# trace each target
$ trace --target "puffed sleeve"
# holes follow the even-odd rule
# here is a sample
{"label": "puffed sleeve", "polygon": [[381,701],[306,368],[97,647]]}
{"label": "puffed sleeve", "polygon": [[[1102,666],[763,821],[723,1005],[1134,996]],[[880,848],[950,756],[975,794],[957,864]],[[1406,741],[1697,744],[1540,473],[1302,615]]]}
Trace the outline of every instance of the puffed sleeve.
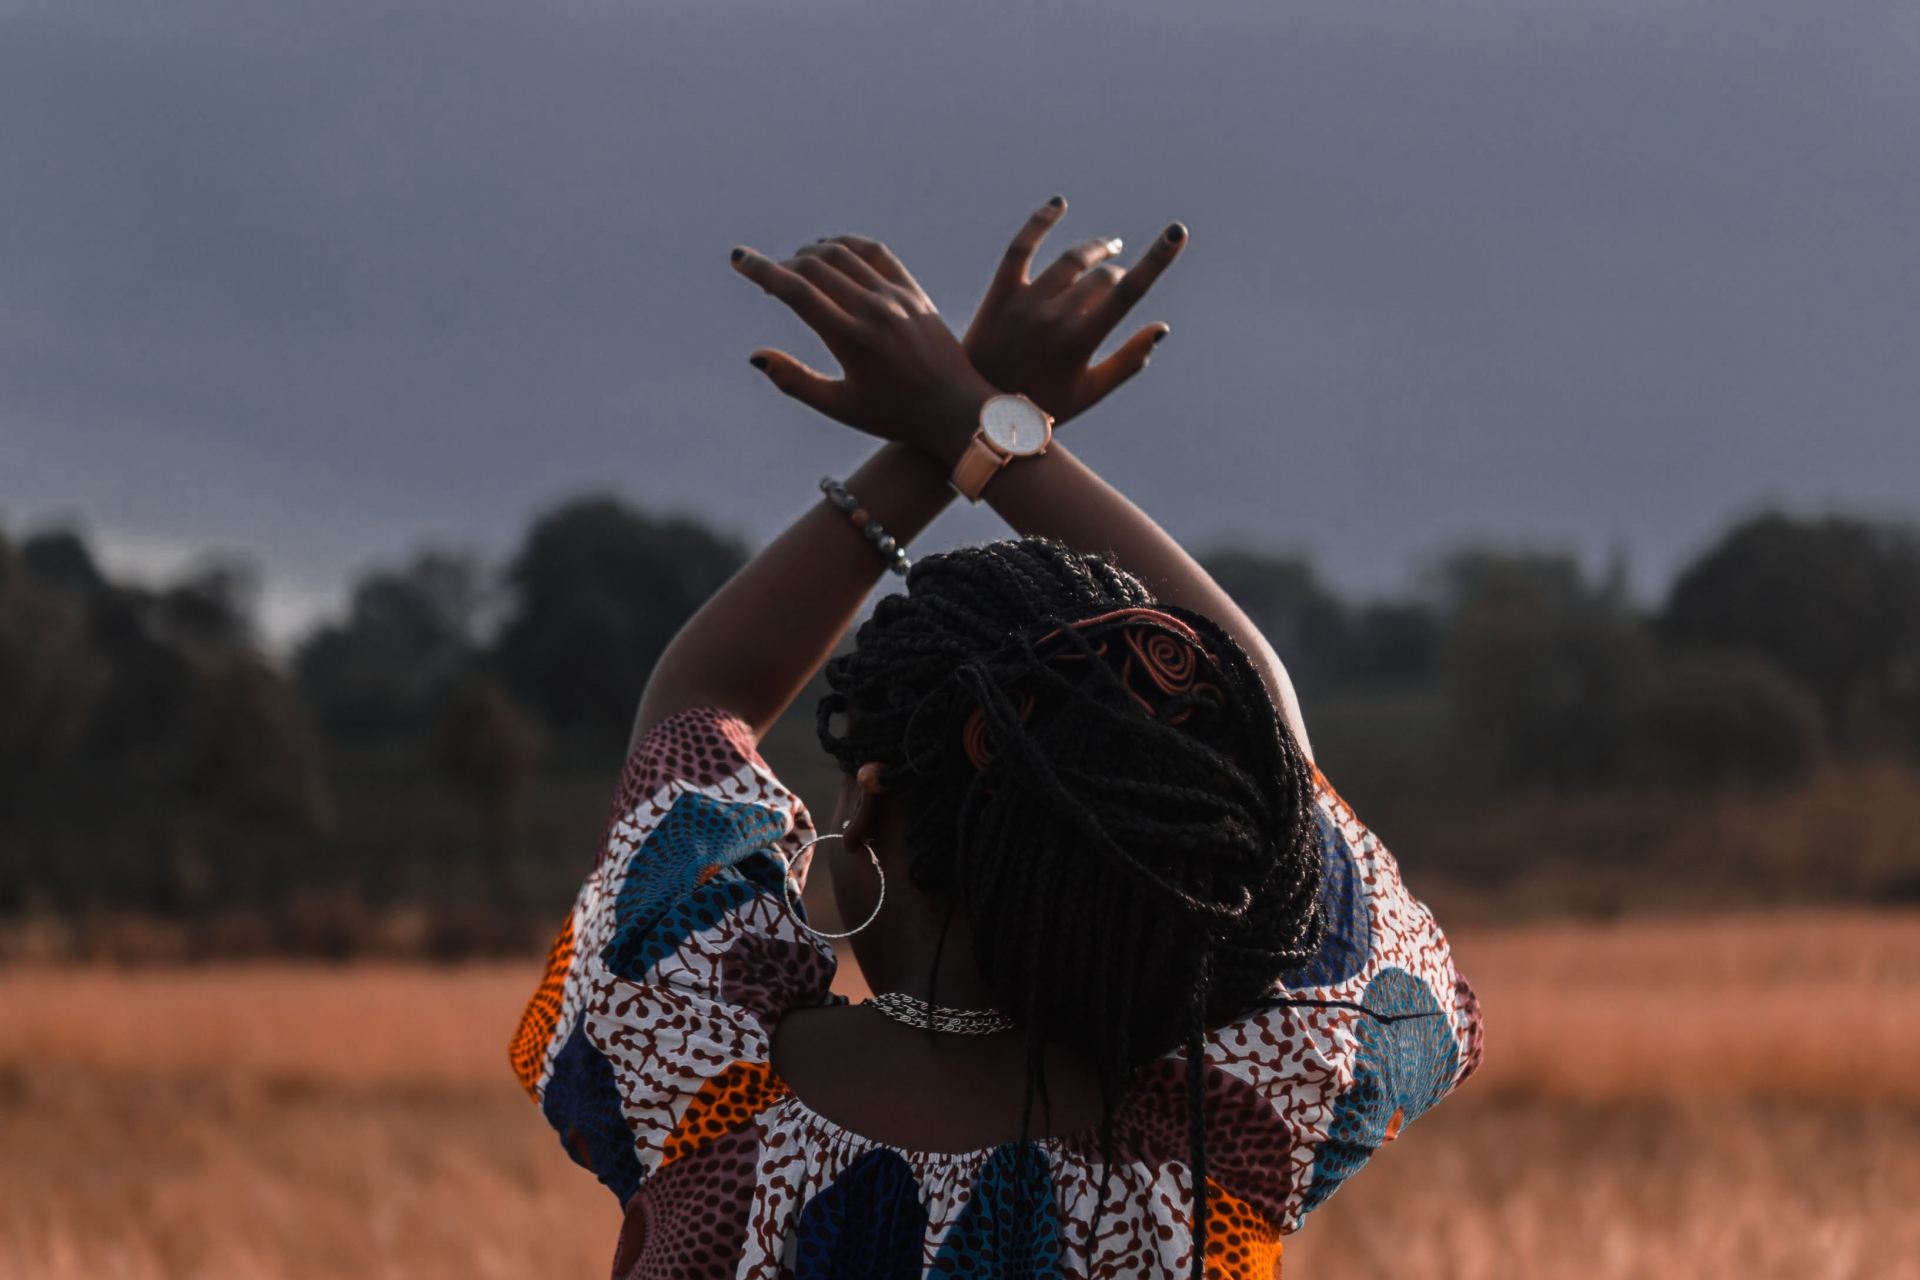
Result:
{"label": "puffed sleeve", "polygon": [[[1472,989],[1456,971],[1450,948],[1429,909],[1406,890],[1394,857],[1316,770],[1315,812],[1325,869],[1319,901],[1326,921],[1324,942],[1311,962],[1277,981],[1269,995],[1237,1020],[1210,1033],[1206,1043],[1209,1174],[1227,1205],[1252,1209],[1276,1233],[1292,1232],[1382,1146],[1464,1081],[1480,1065],[1482,1021]],[[1177,1103],[1184,1067],[1161,1082],[1167,1107]]]}
{"label": "puffed sleeve", "polygon": [[792,861],[796,883],[803,886],[813,850],[800,848],[815,832],[805,805],[770,772],[745,721],[717,708],[696,708],[671,716],[648,731],[627,759],[596,861],[550,951],[546,973],[525,1011],[511,1046],[512,1067],[571,1153],[625,1204],[646,1174],[661,1163],[681,1120],[706,1087],[723,1084],[734,1097],[778,1087],[769,1064],[772,1035],[782,1015],[792,1008],[836,1002],[829,990],[836,966],[832,947],[800,927],[798,895],[784,893],[782,857]]}

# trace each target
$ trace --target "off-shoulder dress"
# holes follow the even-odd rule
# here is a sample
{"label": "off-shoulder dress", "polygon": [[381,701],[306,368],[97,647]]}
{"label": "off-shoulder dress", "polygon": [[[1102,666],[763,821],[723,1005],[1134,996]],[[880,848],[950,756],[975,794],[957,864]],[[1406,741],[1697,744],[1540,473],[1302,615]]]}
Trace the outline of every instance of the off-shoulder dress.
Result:
{"label": "off-shoulder dress", "polygon": [[[695,708],[665,719],[644,735],[627,760],[601,845],[510,1047],[513,1067],[572,1156],[617,1197],[626,1212],[612,1267],[616,1280],[721,1276],[770,1280],[938,1275],[1065,1277],[1185,1276],[1192,1248],[1184,1049],[1147,1064],[1115,1119],[1116,1157],[1098,1237],[1089,1238],[1102,1164],[1092,1134],[1045,1138],[962,1153],[905,1150],[856,1134],[808,1108],[770,1065],[774,1029],[788,1010],[845,1002],[832,992],[834,951],[799,926],[783,901],[780,852],[804,879],[814,827],[805,806],[769,770],[746,723],[719,708]],[[1311,963],[1276,983],[1267,997],[1207,1037],[1204,1058],[1208,1164],[1207,1274],[1227,1280],[1278,1275],[1282,1239],[1389,1140],[1472,1073],[1480,1057],[1479,1009],[1428,909],[1406,891],[1393,857],[1316,772],[1316,815],[1324,857],[1325,944]]]}

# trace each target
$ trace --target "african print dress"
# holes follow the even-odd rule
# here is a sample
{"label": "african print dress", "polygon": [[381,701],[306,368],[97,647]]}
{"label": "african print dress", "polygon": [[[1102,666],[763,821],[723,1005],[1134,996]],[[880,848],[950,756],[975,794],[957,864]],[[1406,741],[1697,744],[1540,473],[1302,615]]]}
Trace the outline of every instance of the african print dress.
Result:
{"label": "african print dress", "polygon": [[[743,1276],[763,1280],[940,1275],[1083,1277],[1186,1275],[1192,1246],[1184,1049],[1149,1064],[1115,1116],[1116,1162],[1097,1239],[1089,1238],[1101,1167],[1093,1143],[1052,1137],[964,1153],[922,1153],[873,1141],[831,1122],[796,1097],[769,1064],[773,1031],[787,1010],[833,1003],[834,952],[800,927],[784,904],[780,850],[803,881],[814,831],[805,806],[767,769],[748,726],[729,712],[687,710],[654,726],[627,760],[603,843],[510,1048],[514,1067],[573,1157],[619,1198],[626,1215],[612,1271],[618,1280]],[[1324,853],[1325,945],[1312,963],[1277,983],[1268,998],[1207,1038],[1208,1274],[1223,1279],[1277,1274],[1281,1240],[1386,1142],[1473,1072],[1480,1052],[1478,1008],[1428,910],[1406,893],[1393,858],[1320,777],[1317,815]]]}

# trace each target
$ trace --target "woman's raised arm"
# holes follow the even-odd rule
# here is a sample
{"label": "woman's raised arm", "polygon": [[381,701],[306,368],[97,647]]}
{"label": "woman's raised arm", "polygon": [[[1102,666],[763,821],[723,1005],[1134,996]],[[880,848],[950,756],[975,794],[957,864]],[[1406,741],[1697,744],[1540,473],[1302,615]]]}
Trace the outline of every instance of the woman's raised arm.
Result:
{"label": "woman's raised arm", "polygon": [[[1101,238],[1076,246],[1029,280],[1032,255],[1066,206],[1058,197],[1030,216],[1003,258],[962,345],[915,281],[884,245],[852,235],[816,242],[782,264],[741,248],[733,253],[734,268],[791,307],[819,334],[846,374],[830,380],[781,351],[761,349],[751,359],[781,390],[828,416],[890,441],[846,482],[871,515],[904,543],[925,528],[953,497],[946,480],[977,426],[979,405],[1002,390],[1027,394],[1058,420],[1081,413],[1142,369],[1167,326],[1148,325],[1097,366],[1092,353],[1185,246],[1185,228],[1173,223],[1131,270],[1107,262],[1120,242]],[[841,512],[822,500],[744,566],[687,622],[655,666],[636,717],[635,739],[668,715],[694,705],[721,705],[764,734],[832,651],[884,568],[878,554]],[[1176,540],[1056,442],[1046,454],[1009,465],[986,486],[985,499],[1017,530],[1104,554],[1146,581],[1162,600],[1209,614],[1250,653],[1303,751],[1311,753],[1290,678],[1265,637]]]}
{"label": "woman's raised arm", "polygon": [[[1030,395],[1058,419],[1057,403],[1076,413],[1140,370],[1168,328],[1161,324],[1142,329],[1099,366],[1087,363],[1098,346],[1186,246],[1187,228],[1176,222],[1165,229],[1135,267],[1124,271],[1104,260],[1117,250],[1117,241],[1091,240],[1075,246],[1030,281],[1027,273],[1040,242],[1065,211],[1058,199],[1037,210],[1014,237],[967,336],[966,347],[977,368],[1002,388]],[[1046,453],[1009,464],[986,487],[982,497],[1019,532],[1051,537],[1079,550],[1104,554],[1146,582],[1161,600],[1212,616],[1248,652],[1304,753],[1313,756],[1291,677],[1266,637],[1214,580],[1165,530],[1055,440]],[[949,471],[972,433],[970,423],[928,443]]]}
{"label": "woman's raised arm", "polygon": [[[762,738],[829,655],[886,568],[871,542],[823,497],[733,575],[680,629],[651,672],[636,714],[632,744],[659,721],[692,706],[717,706],[740,716]],[[896,443],[883,445],[844,482],[877,521],[904,544],[924,529],[954,496],[937,462],[918,449]],[[796,476],[796,490],[815,478]]]}
{"label": "woman's raised arm", "polygon": [[[975,422],[980,404],[999,390],[980,375],[925,293],[893,254],[875,241],[848,236],[814,242],[781,264],[742,248],[732,252],[734,269],[795,310],[822,337],[846,376],[830,380],[783,352],[762,347],[750,359],[778,388],[828,416],[889,441],[844,482],[871,517],[903,544],[918,535],[953,499],[947,471],[925,445],[941,437],[949,421]],[[735,712],[763,736],[829,655],[886,567],[874,547],[843,513],[822,498],[737,572],[679,631],[652,671],[635,718],[633,741],[674,712],[703,704]],[[1140,358],[1115,358],[1094,369],[1052,361],[1045,369],[1059,384],[1027,392],[1061,420],[1096,402],[1142,366],[1147,343],[1135,342]],[[987,339],[1017,336],[1006,324],[979,325],[992,314],[984,303],[975,325]]]}

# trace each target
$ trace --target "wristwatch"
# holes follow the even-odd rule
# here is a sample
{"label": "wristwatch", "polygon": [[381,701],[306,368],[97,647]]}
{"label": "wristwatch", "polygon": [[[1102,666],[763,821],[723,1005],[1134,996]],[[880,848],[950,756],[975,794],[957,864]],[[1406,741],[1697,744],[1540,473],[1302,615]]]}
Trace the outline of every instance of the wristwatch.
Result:
{"label": "wristwatch", "polygon": [[1051,440],[1053,418],[1032,401],[1021,395],[1001,394],[989,398],[981,405],[978,427],[952,472],[950,487],[971,501],[977,503],[987,482],[1012,459],[1043,454]]}

